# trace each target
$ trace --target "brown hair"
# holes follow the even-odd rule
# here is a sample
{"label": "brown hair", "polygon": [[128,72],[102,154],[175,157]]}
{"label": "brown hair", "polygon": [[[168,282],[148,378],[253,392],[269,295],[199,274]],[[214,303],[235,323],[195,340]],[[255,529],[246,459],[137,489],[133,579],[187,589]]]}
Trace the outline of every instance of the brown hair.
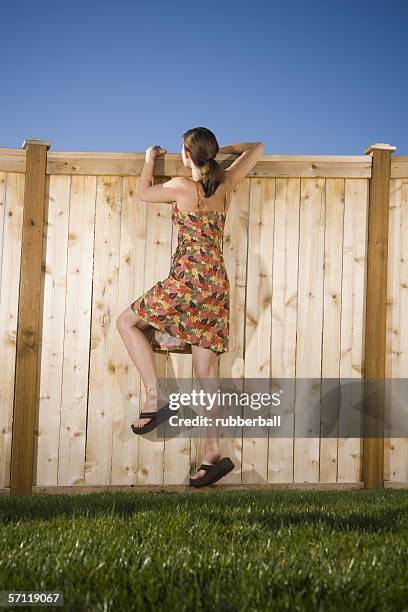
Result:
{"label": "brown hair", "polygon": [[223,170],[221,166],[215,159],[215,157],[219,151],[219,146],[215,135],[208,129],[204,127],[196,127],[185,132],[182,137],[186,150],[189,151],[192,160],[195,165],[201,169],[203,188],[205,193],[205,197],[209,197],[213,195],[223,179]]}

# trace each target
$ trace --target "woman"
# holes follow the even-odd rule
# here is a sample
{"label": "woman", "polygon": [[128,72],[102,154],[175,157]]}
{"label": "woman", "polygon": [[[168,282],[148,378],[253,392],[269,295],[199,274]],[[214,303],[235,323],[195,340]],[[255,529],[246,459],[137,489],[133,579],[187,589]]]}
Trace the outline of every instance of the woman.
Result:
{"label": "woman", "polygon": [[[240,143],[220,147],[214,134],[208,128],[198,127],[186,131],[182,137],[182,157],[184,166],[191,170],[191,177],[176,177],[162,184],[151,186],[155,157],[165,154],[166,150],[158,146],[149,147],[146,151],[145,164],[140,178],[138,196],[141,201],[160,203],[175,203],[172,212],[172,220],[178,228],[178,246],[173,258],[169,276],[155,285],[132,303],[118,318],[116,324],[130,357],[138,370],[146,390],[146,404],[138,419],[131,426],[135,433],[142,434],[152,430],[171,415],[167,400],[158,384],[153,351],[142,330],[149,325],[164,331],[191,345],[193,367],[197,379],[215,380],[217,355],[228,351],[229,337],[229,282],[222,255],[221,242],[231,193],[237,185],[253,168],[263,154],[262,142]],[[234,465],[229,458],[221,459],[217,436],[212,434],[207,438],[203,463],[190,480],[191,486],[202,486],[213,483],[233,469]],[[240,155],[227,169],[223,169],[215,159],[217,153]],[[167,406],[157,411],[160,400],[165,400]]]}

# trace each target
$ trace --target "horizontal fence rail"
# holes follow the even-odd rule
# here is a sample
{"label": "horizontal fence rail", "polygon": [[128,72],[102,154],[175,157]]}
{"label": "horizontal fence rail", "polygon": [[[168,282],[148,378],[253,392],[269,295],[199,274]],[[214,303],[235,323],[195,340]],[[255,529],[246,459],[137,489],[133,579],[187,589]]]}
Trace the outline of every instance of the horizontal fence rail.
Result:
{"label": "horizontal fence rail", "polygon": [[[138,202],[138,184],[145,154],[52,152],[48,141],[26,141],[21,149],[0,149],[0,489],[26,495],[35,490],[91,490],[95,487],[186,485],[191,465],[199,464],[202,452],[201,438],[149,439],[133,435],[130,427],[145,399],[143,385],[116,329],[116,318],[132,301],[168,273],[177,242],[169,204]],[[286,416],[294,435],[283,438],[222,437],[221,452],[232,457],[237,468],[224,479],[228,485],[337,487],[399,485],[408,482],[408,442],[406,438],[328,437],[318,434],[327,415],[323,411],[311,425],[317,436],[303,439],[295,434],[306,418],[300,402],[299,379],[325,379],[404,378],[408,363],[407,297],[408,277],[408,157],[393,156],[394,147],[377,143],[360,156],[316,156],[264,155],[246,178],[234,189],[224,231],[223,252],[231,289],[230,349],[216,359],[220,378],[291,379],[294,397]],[[191,355],[155,355],[159,378],[195,380]],[[187,174],[179,154],[169,154],[155,162],[154,175],[156,182]],[[339,403],[338,425],[350,418],[347,403]],[[303,401],[315,401],[315,388],[302,389]],[[218,155],[217,160],[226,167],[236,156]],[[380,400],[374,407],[379,412],[385,408]]]}

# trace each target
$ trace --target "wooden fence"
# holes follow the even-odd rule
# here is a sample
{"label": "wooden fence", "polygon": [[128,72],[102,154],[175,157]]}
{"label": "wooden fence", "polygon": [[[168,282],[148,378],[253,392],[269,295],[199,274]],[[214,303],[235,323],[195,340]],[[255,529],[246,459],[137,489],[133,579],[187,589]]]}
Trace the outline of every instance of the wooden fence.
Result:
{"label": "wooden fence", "polygon": [[[48,141],[28,140],[21,149],[0,149],[0,489],[13,494],[28,494],[35,490],[84,490],[91,486],[187,484],[191,465],[200,459],[200,440],[191,439],[151,440],[133,435],[130,426],[144,400],[143,385],[116,329],[116,317],[142,292],[167,275],[177,242],[169,204],[152,204],[136,200],[144,155],[127,153],[79,153],[51,152]],[[223,251],[231,287],[231,335],[229,352],[218,357],[219,375],[226,378],[340,378],[404,378],[408,361],[408,157],[391,156],[395,147],[376,143],[359,156],[264,155],[253,170],[235,189],[226,222]],[[232,457],[237,467],[224,481],[231,484],[346,486],[389,486],[408,482],[408,440],[403,438],[293,438],[277,439],[222,439],[222,451]],[[191,355],[155,355],[159,377],[194,378]],[[155,163],[156,181],[186,173],[180,155],[170,154]],[[293,425],[303,417],[295,402],[290,415]],[[217,159],[228,165],[231,156],[221,154]]]}

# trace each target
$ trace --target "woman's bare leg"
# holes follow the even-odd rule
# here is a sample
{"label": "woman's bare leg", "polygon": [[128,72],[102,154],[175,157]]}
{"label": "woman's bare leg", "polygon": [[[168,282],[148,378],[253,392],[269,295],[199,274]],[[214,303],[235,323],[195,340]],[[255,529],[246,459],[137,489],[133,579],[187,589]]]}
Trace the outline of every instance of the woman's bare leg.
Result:
{"label": "woman's bare leg", "polygon": [[[135,315],[130,307],[129,307],[119,315],[116,321],[116,326],[128,352],[129,356],[139,372],[146,390],[151,386],[157,386],[157,376],[154,357],[154,353],[145,335],[141,330],[147,325],[141,318]],[[147,411],[156,411],[158,407],[158,400],[167,398],[159,387],[155,390],[146,391],[146,402],[144,408]],[[134,423],[138,428],[149,422],[152,419],[137,419]]]}
{"label": "woman's bare leg", "polygon": [[[211,349],[207,349],[198,346],[192,345],[192,355],[194,371],[197,378],[201,383],[204,390],[209,393],[216,393],[219,387],[219,380],[217,376],[217,356]],[[206,428],[206,440],[204,456],[202,462],[207,463],[215,464],[221,457],[218,440],[219,439],[218,428],[213,427],[211,428]],[[200,470],[190,478],[201,478],[207,472]],[[208,416],[214,418],[215,414],[215,410],[208,411]]]}

